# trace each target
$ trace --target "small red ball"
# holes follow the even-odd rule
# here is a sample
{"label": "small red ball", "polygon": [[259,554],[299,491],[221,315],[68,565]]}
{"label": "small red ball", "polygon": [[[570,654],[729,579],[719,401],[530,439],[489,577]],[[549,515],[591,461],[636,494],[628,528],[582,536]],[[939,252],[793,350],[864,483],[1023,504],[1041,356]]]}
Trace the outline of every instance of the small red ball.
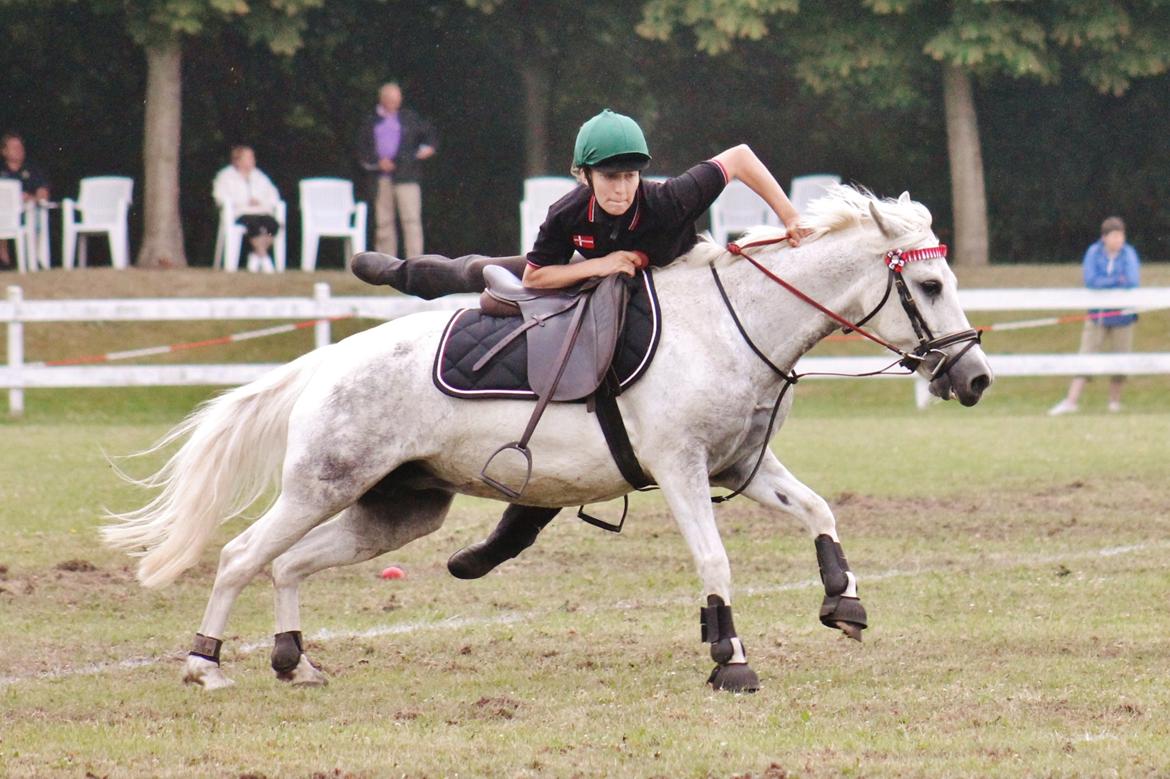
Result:
{"label": "small red ball", "polygon": [[406,577],[405,571],[397,566],[389,566],[382,571],[380,575],[382,579],[390,580],[393,579],[402,579]]}

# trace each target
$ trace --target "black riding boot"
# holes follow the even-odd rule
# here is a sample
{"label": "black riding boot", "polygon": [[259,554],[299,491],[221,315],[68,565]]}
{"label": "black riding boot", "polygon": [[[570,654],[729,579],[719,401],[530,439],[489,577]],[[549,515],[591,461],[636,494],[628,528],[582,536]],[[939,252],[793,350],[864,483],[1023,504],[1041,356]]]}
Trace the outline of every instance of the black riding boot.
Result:
{"label": "black riding boot", "polygon": [[455,293],[478,293],[484,290],[483,268],[490,265],[503,266],[518,276],[522,275],[527,262],[526,257],[490,257],[479,255],[468,255],[452,259],[441,255],[423,255],[405,260],[377,252],[364,252],[354,256],[350,267],[355,276],[369,284],[390,286],[404,293],[427,299]]}
{"label": "black riding boot", "polygon": [[486,539],[457,551],[448,560],[447,567],[452,575],[461,579],[476,579],[485,575],[501,563],[514,557],[533,544],[541,531],[559,512],[560,508],[544,508],[509,504],[496,528]]}

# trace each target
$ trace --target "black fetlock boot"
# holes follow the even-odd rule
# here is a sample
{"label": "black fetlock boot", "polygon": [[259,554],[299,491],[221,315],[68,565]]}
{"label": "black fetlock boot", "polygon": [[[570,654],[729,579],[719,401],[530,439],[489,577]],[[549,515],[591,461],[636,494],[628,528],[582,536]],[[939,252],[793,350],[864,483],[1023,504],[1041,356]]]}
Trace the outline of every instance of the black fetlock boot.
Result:
{"label": "black fetlock boot", "polygon": [[543,508],[510,504],[504,513],[498,525],[486,539],[459,550],[450,557],[447,563],[448,570],[454,577],[462,579],[474,579],[482,577],[504,561],[511,559],[533,544],[541,531],[559,512],[560,508]]}

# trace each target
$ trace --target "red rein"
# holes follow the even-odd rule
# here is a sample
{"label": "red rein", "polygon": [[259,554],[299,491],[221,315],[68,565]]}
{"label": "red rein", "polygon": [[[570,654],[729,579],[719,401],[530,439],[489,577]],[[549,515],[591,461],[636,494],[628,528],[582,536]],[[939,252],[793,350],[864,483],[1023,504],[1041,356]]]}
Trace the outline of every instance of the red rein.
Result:
{"label": "red rein", "polygon": [[[787,236],[756,241],[743,245],[732,242],[727,245],[728,251],[747,260],[769,278],[786,289],[795,296],[823,313],[837,323],[898,354],[905,354],[902,350],[874,334],[851,322],[813,299],[777,275],[746,253],[747,249],[787,242]],[[892,272],[900,273],[907,263],[931,259],[946,258],[948,249],[944,243],[934,247],[926,247],[909,250],[892,250],[886,253],[885,262]]]}

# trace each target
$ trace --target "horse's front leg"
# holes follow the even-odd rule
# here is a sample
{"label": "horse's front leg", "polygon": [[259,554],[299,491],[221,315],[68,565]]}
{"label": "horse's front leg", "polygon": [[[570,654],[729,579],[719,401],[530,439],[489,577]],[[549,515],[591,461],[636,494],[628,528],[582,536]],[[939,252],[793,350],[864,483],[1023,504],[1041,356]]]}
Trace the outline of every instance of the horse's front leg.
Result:
{"label": "horse's front leg", "polygon": [[[702,463],[690,463],[680,468],[672,468],[658,478],[663,493],[696,563],[707,604],[700,609],[702,640],[710,643],[711,658],[717,663],[707,681],[714,689],[735,692],[753,692],[759,689],[759,679],[748,663],[743,645],[736,633],[731,610],[731,579],[729,562],[715,522],[714,511],[709,499],[709,478]],[[655,468],[655,476],[667,469]]]}
{"label": "horse's front leg", "polygon": [[[862,641],[862,630],[867,627],[867,614],[858,597],[857,579],[850,569],[838,537],[835,517],[825,500],[793,476],[769,449],[758,472],[743,494],[763,505],[794,516],[802,522],[812,535],[825,594],[820,611],[820,620],[827,627],[839,629],[852,639]],[[721,486],[738,487],[751,471],[755,463],[754,455],[712,481]]]}

